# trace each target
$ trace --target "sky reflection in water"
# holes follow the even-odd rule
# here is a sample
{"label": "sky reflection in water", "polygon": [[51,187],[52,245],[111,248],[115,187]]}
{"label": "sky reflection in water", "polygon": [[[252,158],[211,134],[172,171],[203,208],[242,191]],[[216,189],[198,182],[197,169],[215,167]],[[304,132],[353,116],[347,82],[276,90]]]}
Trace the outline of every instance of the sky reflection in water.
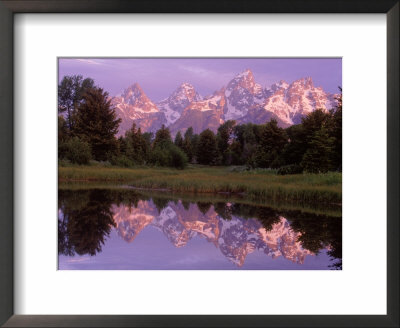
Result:
{"label": "sky reflection in water", "polygon": [[59,270],[86,270],[91,269],[106,270],[143,269],[192,269],[196,270],[209,269],[233,270],[242,269],[259,269],[268,270],[341,269],[341,218],[294,211],[278,211],[268,207],[248,205],[238,202],[217,201],[213,202],[171,200],[164,198],[142,195],[132,191],[92,190],[59,190]]}

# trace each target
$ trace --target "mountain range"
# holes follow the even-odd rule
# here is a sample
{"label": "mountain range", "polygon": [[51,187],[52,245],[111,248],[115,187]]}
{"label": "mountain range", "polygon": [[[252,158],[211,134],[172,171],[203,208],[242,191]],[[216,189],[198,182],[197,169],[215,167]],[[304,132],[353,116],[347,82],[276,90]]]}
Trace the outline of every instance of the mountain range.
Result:
{"label": "mountain range", "polygon": [[119,135],[123,135],[135,123],[144,132],[154,132],[164,125],[168,127],[173,135],[179,131],[184,132],[188,127],[193,127],[195,133],[199,133],[208,128],[215,132],[219,126],[228,120],[236,120],[238,124],[247,123],[263,124],[273,118],[277,120],[279,126],[284,127],[300,123],[302,117],[317,109],[329,110],[336,105],[336,94],[327,93],[320,87],[315,87],[311,77],[302,78],[290,83],[280,81],[268,87],[264,87],[257,83],[251,70],[248,69],[237,75],[222,88],[207,96],[201,96],[190,83],[183,83],[167,98],[159,102],[153,102],[145,93],[138,83],[133,84],[111,100],[118,116],[122,121],[119,130]]}
{"label": "mountain range", "polygon": [[204,238],[215,246],[222,254],[226,258],[240,268],[245,262],[246,257],[251,253],[258,251],[273,258],[282,257],[295,263],[303,264],[306,257],[316,255],[308,250],[302,248],[299,238],[301,234],[292,230],[286,218],[282,217],[267,231],[257,219],[245,219],[232,215],[231,220],[226,220],[219,216],[212,205],[206,212],[201,212],[196,204],[191,204],[185,208],[181,202],[170,202],[160,212],[152,201],[139,201],[136,207],[113,206],[114,219],[118,235],[127,242],[133,242],[143,229],[147,227],[152,227],[158,230],[176,247],[184,247],[193,238],[197,237]]}

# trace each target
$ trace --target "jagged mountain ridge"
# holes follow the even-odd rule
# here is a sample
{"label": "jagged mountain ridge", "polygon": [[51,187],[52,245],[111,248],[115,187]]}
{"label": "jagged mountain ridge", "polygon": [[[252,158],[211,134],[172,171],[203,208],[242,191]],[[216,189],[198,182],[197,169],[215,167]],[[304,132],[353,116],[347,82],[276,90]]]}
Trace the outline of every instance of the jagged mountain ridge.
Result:
{"label": "jagged mountain ridge", "polygon": [[193,86],[189,83],[185,82],[176,89],[168,98],[161,101],[157,103],[158,108],[160,108],[160,111],[164,113],[168,125],[170,125],[179,119],[184,109],[188,106],[193,102],[199,102],[203,98],[198,94]]}
{"label": "jagged mountain ridge", "polygon": [[119,96],[112,98],[112,104],[115,108],[117,114],[122,120],[119,131],[120,136],[131,127],[133,122],[145,132],[154,132],[164,125],[169,127],[171,132],[175,134],[179,131],[184,132],[188,127],[192,126],[196,134],[208,128],[216,132],[220,124],[228,120],[234,119],[239,123],[252,123],[261,124],[267,122],[272,118],[276,119],[281,128],[300,123],[302,117],[318,108],[328,110],[336,105],[336,95],[325,92],[321,87],[315,87],[311,77],[303,78],[290,83],[280,81],[266,88],[257,83],[252,72],[248,69],[236,76],[223,87],[210,96],[202,97],[191,84],[186,82],[181,85],[167,98],[157,103],[151,102],[137,82],[129,87]]}
{"label": "jagged mountain ridge", "polygon": [[164,114],[159,109],[156,104],[151,101],[144,92],[137,82],[129,87],[119,96],[112,98],[111,103],[114,107],[117,115],[122,120],[119,129],[119,134],[123,135],[128,130],[132,127],[133,122],[144,131],[154,131],[160,128],[162,124],[166,124],[166,119]]}
{"label": "jagged mountain ridge", "polygon": [[136,208],[121,206],[114,206],[113,211],[118,235],[127,242],[132,242],[145,227],[152,227],[162,232],[175,247],[183,247],[193,238],[197,237],[204,238],[215,246],[230,261],[239,267],[243,265],[247,256],[254,251],[259,251],[273,258],[281,256],[295,263],[302,264],[307,256],[314,254],[307,250],[302,248],[298,239],[300,234],[292,230],[288,221],[283,217],[276,223],[272,225],[272,229],[268,231],[256,220],[248,220],[233,216],[229,221],[222,218],[217,214],[212,205],[205,214],[194,204],[190,204],[186,210],[181,201],[177,203],[170,202],[159,212],[152,201],[139,201]]}

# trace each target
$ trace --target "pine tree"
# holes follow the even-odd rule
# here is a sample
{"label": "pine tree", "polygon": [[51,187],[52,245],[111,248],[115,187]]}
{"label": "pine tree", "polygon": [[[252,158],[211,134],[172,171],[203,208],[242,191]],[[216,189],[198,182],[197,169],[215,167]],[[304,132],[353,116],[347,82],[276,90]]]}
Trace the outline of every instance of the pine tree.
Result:
{"label": "pine tree", "polygon": [[285,130],[288,137],[288,142],[285,146],[282,153],[282,157],[286,165],[300,164],[301,161],[308,147],[308,142],[306,137],[304,128],[302,124],[296,124],[298,125],[293,125],[289,127]]}
{"label": "pine tree", "polygon": [[59,115],[58,118],[58,159],[62,159],[66,157],[67,148],[66,146],[66,142],[69,138],[69,133],[66,121],[62,115]]}
{"label": "pine tree", "polygon": [[194,150],[193,143],[193,128],[191,127],[189,127],[186,131],[184,135],[184,138],[182,146],[183,151],[184,151],[188,158],[189,162],[190,162],[193,160],[195,152]]}
{"label": "pine tree", "polygon": [[131,129],[125,133],[126,149],[126,156],[135,163],[139,164],[143,164],[147,160],[149,151],[148,146],[146,139],[141,132],[141,128],[136,130],[136,125],[134,122]]}
{"label": "pine tree", "polygon": [[182,135],[180,131],[179,130],[175,137],[174,144],[178,147],[182,149],[183,149],[183,140]]}
{"label": "pine tree", "polygon": [[254,163],[255,154],[257,150],[258,146],[260,130],[260,126],[252,123],[248,123],[246,124],[238,125],[234,127],[234,134],[235,142],[239,142],[240,146],[235,144],[233,156],[239,160],[238,164],[246,164],[252,166],[257,166]]}
{"label": "pine tree", "polygon": [[66,141],[68,137],[67,123],[66,122],[64,118],[60,115],[58,117],[58,142],[61,143]]}
{"label": "pine tree", "polygon": [[189,127],[186,131],[184,135],[184,138],[187,138],[192,139],[194,135],[194,132],[192,127]]}
{"label": "pine tree", "polygon": [[127,148],[126,139],[121,136],[118,139],[118,145],[119,153],[122,155],[126,155]]}
{"label": "pine tree", "polygon": [[236,126],[236,121],[232,120],[229,120],[219,126],[217,133],[218,150],[223,153],[228,150],[229,145],[233,135],[235,124]]}
{"label": "pine tree", "polygon": [[159,147],[164,148],[168,146],[168,145],[172,143],[172,141],[169,129],[165,127],[164,123],[162,126],[156,133],[155,139],[153,143],[153,148]]}
{"label": "pine tree", "polygon": [[216,163],[218,156],[218,152],[216,138],[214,134],[210,129],[205,129],[200,135],[198,144],[197,149],[197,161],[201,164],[211,165]]}
{"label": "pine tree", "polygon": [[194,134],[191,140],[191,143],[193,151],[193,155],[194,159],[192,160],[197,160],[197,158],[196,156],[198,152],[199,148],[199,144],[200,136],[198,134]]}
{"label": "pine tree", "polygon": [[328,123],[329,134],[334,138],[334,144],[333,146],[334,150],[332,159],[332,163],[333,169],[341,171],[342,169],[342,94],[342,90],[339,86],[340,94],[336,98],[337,102],[338,102],[336,106],[330,112],[330,117]]}
{"label": "pine tree", "polygon": [[329,113],[324,112],[322,109],[316,109],[316,110],[308,114],[306,117],[302,118],[302,125],[303,127],[306,140],[308,143],[312,139],[315,133],[325,126],[329,117]]}
{"label": "pine tree", "polygon": [[71,76],[64,76],[64,77],[58,87],[58,112],[61,114],[66,112],[66,116],[68,127],[71,131],[73,125],[73,121],[72,119],[73,113],[82,101],[85,93],[90,89],[95,87],[93,79],[89,78],[83,79],[82,75],[75,75]]}
{"label": "pine tree", "polygon": [[219,127],[217,133],[217,141],[219,154],[221,155],[222,159],[222,164],[226,165],[230,165],[232,161],[232,152],[229,148],[230,144],[231,144],[234,131],[234,128],[236,124],[236,121],[232,120],[228,120]]}
{"label": "pine tree", "polygon": [[192,142],[189,138],[185,137],[183,141],[183,143],[182,148],[188,158],[189,162],[191,162],[193,160],[193,156],[194,154],[192,146]]}
{"label": "pine tree", "polygon": [[315,173],[323,173],[327,172],[332,169],[332,158],[334,142],[334,138],[329,136],[328,130],[324,127],[317,131],[311,139],[308,149],[304,155],[302,160],[301,165],[306,172]]}
{"label": "pine tree", "polygon": [[112,107],[107,92],[105,92],[100,88],[91,88],[84,94],[82,102],[75,111],[73,116],[74,124],[72,133],[90,144],[94,159],[99,160],[107,160],[114,154],[117,152],[117,140],[115,136],[118,130],[121,119],[117,119],[116,113]]}
{"label": "pine tree", "polygon": [[240,142],[234,140],[230,146],[231,154],[232,152],[232,157],[231,164],[235,165],[239,165],[243,164],[242,155],[242,148]]}
{"label": "pine tree", "polygon": [[257,151],[255,155],[256,159],[255,160],[257,166],[266,168],[273,167],[279,167],[281,163],[280,155],[284,147],[288,140],[288,138],[283,128],[278,127],[276,120],[272,119],[272,120],[263,126],[260,136],[260,140]]}

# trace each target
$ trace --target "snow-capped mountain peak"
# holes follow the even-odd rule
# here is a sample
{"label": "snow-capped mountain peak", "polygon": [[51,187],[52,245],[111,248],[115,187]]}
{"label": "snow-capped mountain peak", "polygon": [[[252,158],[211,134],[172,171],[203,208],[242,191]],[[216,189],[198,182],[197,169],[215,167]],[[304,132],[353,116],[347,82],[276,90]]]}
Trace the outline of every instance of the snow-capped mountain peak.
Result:
{"label": "snow-capped mountain peak", "polygon": [[184,131],[191,126],[196,134],[208,128],[216,132],[220,124],[230,120],[236,120],[239,124],[251,122],[257,124],[267,123],[272,118],[276,119],[279,125],[284,127],[301,122],[301,118],[318,108],[329,110],[337,104],[336,95],[325,92],[321,87],[315,87],[311,77],[300,78],[290,83],[281,80],[266,88],[255,82],[254,74],[250,69],[246,69],[232,79],[223,87],[209,96],[201,97],[190,82],[185,82],[180,85],[171,93],[169,97],[157,103],[152,103],[138,83],[134,83],[112,101],[118,115],[122,120],[119,134],[122,134],[131,127],[133,122],[144,131],[154,132],[163,124],[169,127],[173,135],[178,131]]}
{"label": "snow-capped mountain peak", "polygon": [[181,115],[185,107],[186,107],[192,102],[201,100],[201,96],[197,93],[194,87],[190,83],[186,82],[180,85],[170,96],[157,104],[160,109],[164,114],[168,124],[169,125],[175,122]]}
{"label": "snow-capped mountain peak", "polygon": [[267,97],[268,96],[281,89],[286,89],[290,86],[289,85],[286,81],[282,80],[280,80],[280,81],[273,84],[269,87],[265,89],[266,93]]}
{"label": "snow-capped mountain peak", "polygon": [[294,86],[298,86],[302,87],[306,89],[309,89],[314,87],[313,82],[311,77],[307,77],[296,80],[291,84]]}
{"label": "snow-capped mountain peak", "polygon": [[227,98],[227,108],[225,114],[225,120],[238,119],[245,116],[250,108],[257,105],[257,104],[261,104],[264,100],[264,91],[261,85],[255,82],[254,76],[251,70],[248,69],[243,72],[239,74],[233,79],[228,83],[225,94]]}
{"label": "snow-capped mountain peak", "polygon": [[119,135],[123,135],[128,130],[132,127],[132,123],[134,122],[144,131],[148,131],[159,128],[165,121],[162,114],[156,104],[149,99],[138,83],[134,83],[123,91],[120,96],[112,98],[111,103],[114,107],[117,115],[122,121],[119,128]]}
{"label": "snow-capped mountain peak", "polygon": [[176,106],[183,107],[182,109],[187,106],[190,102],[197,101],[201,100],[201,96],[197,93],[194,87],[190,83],[184,82],[186,83],[181,84],[171,95],[168,99],[168,101],[171,105]]}
{"label": "snow-capped mountain peak", "polygon": [[262,89],[261,86],[255,83],[255,79],[253,74],[251,70],[247,69],[241,73],[237,75],[228,83],[227,88],[226,86],[227,91],[232,91],[239,88],[242,88],[247,90],[254,94],[255,94],[260,90],[258,89]]}
{"label": "snow-capped mountain peak", "polygon": [[289,85],[283,81],[273,84],[267,91],[267,98],[263,107],[266,111],[274,113],[281,121],[289,125],[300,123],[302,117],[319,108],[326,110],[332,108],[335,104],[334,95],[326,93],[320,88],[315,88],[311,77],[307,77],[296,80]]}
{"label": "snow-capped mountain peak", "polygon": [[159,111],[157,107],[147,96],[142,89],[138,83],[135,83],[126,89],[125,89],[120,98],[124,104],[132,106],[135,111],[144,112],[157,112]]}

